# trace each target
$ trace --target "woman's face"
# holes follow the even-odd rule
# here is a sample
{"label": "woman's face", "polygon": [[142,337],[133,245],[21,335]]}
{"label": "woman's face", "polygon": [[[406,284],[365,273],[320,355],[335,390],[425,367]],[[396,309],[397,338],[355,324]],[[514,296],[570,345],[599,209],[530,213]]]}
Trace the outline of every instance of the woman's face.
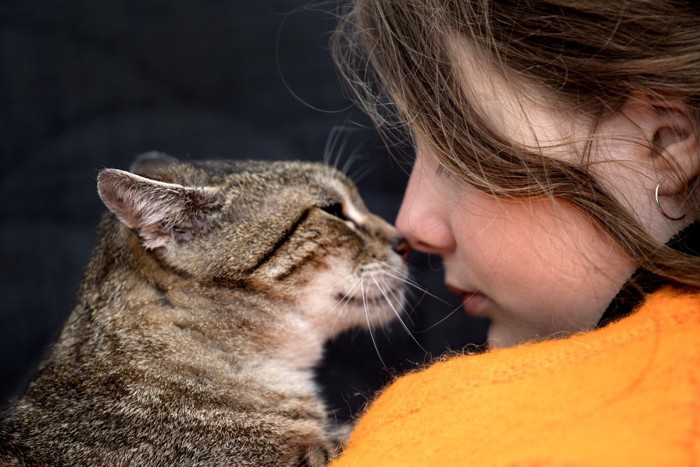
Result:
{"label": "woman's face", "polygon": [[594,328],[607,306],[635,267],[610,239],[603,235],[580,213],[565,203],[544,199],[505,201],[485,194],[441,172],[432,156],[419,151],[396,224],[415,249],[442,257],[445,269],[445,282],[449,289],[463,297],[465,311],[473,316],[488,318],[491,322],[488,336],[491,347],[507,347],[529,339]]}
{"label": "woman's face", "polygon": [[[511,346],[526,340],[549,337],[594,328],[608,305],[636,267],[629,257],[582,213],[564,201],[545,198],[514,200],[504,200],[485,194],[444,172],[425,142],[417,137],[417,157],[397,220],[398,227],[415,249],[443,257],[446,286],[464,298],[464,310],[471,315],[490,319],[489,344],[494,347]],[[487,76],[482,67],[472,65],[465,57],[465,79],[469,80],[468,92],[492,126],[522,145],[542,148],[543,153],[552,157],[573,157],[580,152],[576,146],[589,132],[590,124],[547,111],[523,94],[517,92],[496,75]],[[623,115],[603,121],[599,128],[603,138],[591,149],[590,160],[600,162],[600,179],[623,203],[636,211],[642,223],[651,224],[654,207],[650,195],[654,186],[654,179],[634,164],[644,147],[633,142],[643,139],[640,128]],[[652,232],[662,240],[670,235],[664,232]]]}

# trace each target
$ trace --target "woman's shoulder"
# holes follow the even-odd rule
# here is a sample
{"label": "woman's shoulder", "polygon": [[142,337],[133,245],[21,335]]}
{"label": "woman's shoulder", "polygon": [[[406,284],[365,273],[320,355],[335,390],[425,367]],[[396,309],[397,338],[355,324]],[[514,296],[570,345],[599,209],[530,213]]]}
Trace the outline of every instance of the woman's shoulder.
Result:
{"label": "woman's shoulder", "polygon": [[425,369],[400,378],[378,397],[360,420],[338,465],[471,465],[481,461],[492,464],[549,459],[553,465],[567,460],[580,460],[584,463],[619,464],[637,460],[646,466],[655,459],[674,465],[700,453],[695,427],[700,397],[696,378],[700,365],[700,292],[667,288],[653,294],[630,316],[601,329],[564,338],[546,340],[480,354],[447,358]]}

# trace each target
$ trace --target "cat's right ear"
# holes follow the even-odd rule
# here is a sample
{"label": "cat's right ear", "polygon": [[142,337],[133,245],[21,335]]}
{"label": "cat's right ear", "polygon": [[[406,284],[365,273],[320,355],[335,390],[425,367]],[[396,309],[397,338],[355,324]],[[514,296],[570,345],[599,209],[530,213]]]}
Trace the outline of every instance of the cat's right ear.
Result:
{"label": "cat's right ear", "polygon": [[222,206],[216,189],[205,187],[187,187],[177,184],[157,181],[117,169],[105,169],[98,174],[98,193],[105,205],[127,226],[138,235],[147,249],[151,249],[189,240],[196,234],[208,228],[215,214]]}

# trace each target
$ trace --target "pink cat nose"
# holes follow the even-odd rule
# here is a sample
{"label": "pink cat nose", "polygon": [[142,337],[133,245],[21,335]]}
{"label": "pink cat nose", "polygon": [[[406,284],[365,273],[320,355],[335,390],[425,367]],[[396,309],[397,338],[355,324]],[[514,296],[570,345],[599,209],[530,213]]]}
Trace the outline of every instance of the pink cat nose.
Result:
{"label": "pink cat nose", "polygon": [[407,261],[409,256],[410,251],[410,247],[408,243],[404,237],[400,236],[394,239],[392,243],[392,249],[403,258],[404,261]]}

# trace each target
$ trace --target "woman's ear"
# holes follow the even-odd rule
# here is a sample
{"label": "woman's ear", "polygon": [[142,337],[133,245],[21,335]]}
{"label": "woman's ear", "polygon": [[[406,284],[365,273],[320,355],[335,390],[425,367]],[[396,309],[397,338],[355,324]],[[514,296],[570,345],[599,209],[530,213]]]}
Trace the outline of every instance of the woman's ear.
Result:
{"label": "woman's ear", "polygon": [[700,174],[700,145],[697,132],[697,123],[691,115],[686,104],[681,99],[664,99],[644,94],[633,94],[623,108],[622,112],[627,118],[631,119],[644,134],[650,145],[650,155],[654,170],[658,174],[659,194],[665,196],[671,196],[682,192],[688,184]]}

